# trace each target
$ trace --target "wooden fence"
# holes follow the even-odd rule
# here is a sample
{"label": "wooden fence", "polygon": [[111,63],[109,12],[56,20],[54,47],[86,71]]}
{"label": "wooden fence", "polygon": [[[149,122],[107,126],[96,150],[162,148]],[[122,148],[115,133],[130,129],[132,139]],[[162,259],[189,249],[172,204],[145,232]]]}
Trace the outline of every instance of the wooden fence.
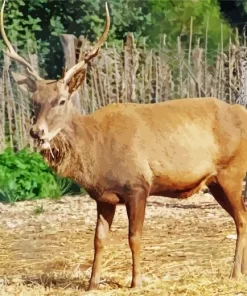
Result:
{"label": "wooden fence", "polygon": [[[218,51],[211,51],[206,48],[201,47],[199,43],[193,48],[191,46],[187,49],[182,48],[178,37],[177,49],[170,50],[165,44],[156,49],[148,50],[143,46],[138,48],[132,35],[128,34],[126,43],[120,48],[104,46],[97,57],[91,63],[88,69],[86,80],[78,93],[77,104],[82,113],[89,113],[94,111],[98,108],[114,102],[124,102],[153,103],[177,98],[196,97],[215,96],[230,103],[235,103],[241,87],[242,74],[240,61],[242,56],[246,56],[247,47],[230,43],[228,50],[223,51],[220,45]],[[21,66],[12,61],[4,55],[0,80],[0,152],[7,147],[11,146],[15,150],[19,150],[27,146],[33,149],[33,143],[29,135],[30,117],[32,106],[29,94],[23,92],[14,82],[9,70],[10,66],[18,71],[22,70]],[[85,53],[91,46],[87,40],[83,38],[78,39],[71,35],[62,35],[61,40],[68,69],[77,61],[83,58]],[[42,73],[42,69],[37,69],[39,55],[29,55],[26,57],[34,67]],[[247,197],[247,183],[243,182],[243,196]]]}
{"label": "wooden fence", "polygon": [[[158,48],[149,50],[142,46],[137,47],[132,34],[128,34],[126,42],[121,48],[103,46],[98,56],[92,61],[88,70],[86,80],[79,92],[77,103],[82,113],[89,113],[112,102],[134,102],[143,103],[164,101],[177,98],[215,96],[230,103],[234,103],[239,93],[241,73],[239,64],[240,56],[246,48],[232,43],[224,53],[222,49],[211,51],[200,46],[199,41],[194,48],[183,49],[178,37],[177,50],[171,50],[164,44]],[[0,90],[1,94],[0,109],[0,152],[9,145],[16,150],[21,149],[26,146],[32,147],[32,141],[29,136],[29,127],[30,111],[32,106],[29,94],[23,92],[14,82],[9,70],[10,66],[20,71],[22,66],[18,65],[5,55],[0,80]],[[78,59],[82,59],[84,54],[91,46],[87,40],[82,38],[77,39],[70,35],[62,35],[61,40],[67,65],[69,69]],[[38,55],[29,55],[25,57],[36,67],[38,63]]]}

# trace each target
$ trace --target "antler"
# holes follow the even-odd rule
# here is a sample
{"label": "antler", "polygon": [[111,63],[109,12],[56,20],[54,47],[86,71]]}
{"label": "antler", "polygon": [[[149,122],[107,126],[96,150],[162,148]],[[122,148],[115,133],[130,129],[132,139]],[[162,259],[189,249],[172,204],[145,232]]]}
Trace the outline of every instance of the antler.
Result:
{"label": "antler", "polygon": [[101,37],[95,45],[93,49],[85,56],[84,60],[80,62],[75,65],[70,69],[68,71],[65,75],[63,79],[64,83],[67,84],[69,83],[73,76],[82,70],[88,62],[98,54],[99,49],[106,39],[109,31],[110,25],[110,16],[109,14],[107,2],[105,3],[106,13],[106,22],[104,31]]}
{"label": "antler", "polygon": [[27,71],[28,71],[30,75],[34,76],[37,80],[42,80],[42,79],[30,64],[20,56],[16,53],[6,35],[4,28],[3,13],[6,0],[4,0],[3,3],[1,10],[1,17],[0,21],[1,31],[2,36],[5,43],[8,48],[8,51],[4,51],[9,57],[19,62],[27,67]]}

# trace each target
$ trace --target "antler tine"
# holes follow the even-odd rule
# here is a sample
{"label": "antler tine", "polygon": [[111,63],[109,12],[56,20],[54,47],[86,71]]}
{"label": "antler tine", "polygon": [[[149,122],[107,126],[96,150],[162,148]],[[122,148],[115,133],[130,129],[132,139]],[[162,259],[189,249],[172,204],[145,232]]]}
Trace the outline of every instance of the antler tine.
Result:
{"label": "antler tine", "polygon": [[12,46],[6,35],[4,28],[4,24],[3,17],[4,9],[6,0],[3,0],[3,4],[1,10],[0,21],[1,31],[2,37],[8,49],[8,51],[4,51],[9,57],[19,62],[27,67],[27,71],[28,71],[30,75],[34,76],[37,80],[42,80],[42,79],[29,63],[16,53],[16,52]]}
{"label": "antler tine", "polygon": [[105,41],[107,37],[109,31],[110,25],[110,17],[107,2],[105,3],[106,15],[106,20],[105,27],[104,31],[102,35],[98,41],[95,45],[93,49],[87,54],[83,61],[80,62],[75,65],[70,69],[67,72],[64,77],[64,79],[63,81],[67,84],[71,79],[74,75],[84,68],[87,63],[94,57],[97,55],[98,51],[101,46]]}

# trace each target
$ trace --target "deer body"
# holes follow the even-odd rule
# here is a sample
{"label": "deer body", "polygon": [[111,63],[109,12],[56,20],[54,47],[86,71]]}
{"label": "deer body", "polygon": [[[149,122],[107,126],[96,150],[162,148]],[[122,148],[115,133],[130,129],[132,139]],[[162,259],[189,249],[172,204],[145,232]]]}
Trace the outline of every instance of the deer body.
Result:
{"label": "deer body", "polygon": [[[141,285],[140,256],[141,231],[145,215],[146,200],[149,195],[156,195],[185,198],[197,192],[202,186],[207,185],[211,190],[216,199],[236,220],[237,231],[241,232],[244,228],[244,235],[236,250],[236,258],[233,275],[239,278],[242,261],[247,259],[246,240],[246,226],[247,218],[244,205],[241,196],[241,184],[247,170],[247,111],[239,105],[230,105],[215,98],[191,98],[153,104],[112,104],[100,109],[89,115],[83,115],[74,114],[63,131],[51,141],[54,159],[48,149],[41,152],[48,163],[52,167],[62,176],[71,178],[83,186],[97,203],[98,217],[95,238],[95,257],[90,285],[90,289],[98,288],[100,278],[100,269],[103,246],[112,222],[117,204],[122,203],[126,205],[129,221],[129,237],[130,245],[133,255],[133,269],[132,288]],[[226,196],[223,189],[233,193]],[[241,271],[246,271],[244,264]]]}
{"label": "deer body", "polygon": [[30,133],[44,158],[59,175],[73,179],[86,189],[97,205],[97,219],[94,242],[94,257],[89,290],[99,288],[100,274],[104,245],[115,214],[116,205],[120,203],[125,204],[129,223],[128,239],[132,255],[132,280],[131,287],[138,287],[142,285],[140,257],[141,236],[145,214],[146,203],[148,195],[156,195],[186,198],[199,190],[206,184],[219,204],[230,214],[236,224],[237,238],[232,276],[238,278],[247,272],[247,215],[242,196],[242,181],[247,170],[247,111],[239,105],[230,105],[215,98],[195,98],[175,100],[156,104],[111,104],[91,114],[82,116],[74,110],[73,96],[83,82],[89,61],[96,56],[107,37],[110,26],[110,17],[106,4],[106,23],[104,32],[93,48],[84,59],[67,71],[60,80],[46,80],[40,77],[30,64],[17,54],[8,39],[4,29],[3,13],[6,0],[3,0],[0,20],[2,37],[8,49],[6,54],[26,67],[26,75],[11,73],[21,88],[33,93],[34,120]]}
{"label": "deer body", "polygon": [[[134,184],[143,183],[147,186],[149,194],[155,195],[165,192],[165,196],[183,197],[186,192],[190,195],[190,191],[206,183],[209,178],[217,175],[217,170],[228,164],[241,145],[247,145],[247,113],[244,109],[229,105],[215,98],[193,98],[176,100],[154,104],[115,104],[109,105],[89,115],[74,115],[69,123],[70,136],[66,138],[66,131],[63,137],[65,141],[69,142],[70,149],[64,153],[64,158],[59,166],[51,156],[49,150],[45,150],[46,154],[42,152],[48,162],[60,175],[74,179],[89,191],[94,190],[101,194],[106,192],[122,196],[125,187]],[[245,121],[240,121],[241,115]],[[56,136],[53,140],[56,143]]]}

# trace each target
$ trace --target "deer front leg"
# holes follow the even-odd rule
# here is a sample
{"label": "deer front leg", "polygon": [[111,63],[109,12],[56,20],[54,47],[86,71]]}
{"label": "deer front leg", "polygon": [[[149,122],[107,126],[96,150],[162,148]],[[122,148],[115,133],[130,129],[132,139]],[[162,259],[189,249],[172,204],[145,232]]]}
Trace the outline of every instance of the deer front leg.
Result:
{"label": "deer front leg", "polygon": [[128,199],[126,203],[126,207],[129,221],[129,244],[132,254],[132,279],[131,288],[140,287],[142,286],[142,281],[140,261],[141,241],[141,235],[144,221],[146,204],[147,194],[145,189],[135,189],[128,197]]}
{"label": "deer front leg", "polygon": [[98,289],[100,280],[100,274],[104,247],[110,228],[113,220],[116,208],[116,206],[107,203],[97,202],[97,222],[95,231],[94,244],[94,259],[93,263],[91,276],[88,290],[91,290]]}

